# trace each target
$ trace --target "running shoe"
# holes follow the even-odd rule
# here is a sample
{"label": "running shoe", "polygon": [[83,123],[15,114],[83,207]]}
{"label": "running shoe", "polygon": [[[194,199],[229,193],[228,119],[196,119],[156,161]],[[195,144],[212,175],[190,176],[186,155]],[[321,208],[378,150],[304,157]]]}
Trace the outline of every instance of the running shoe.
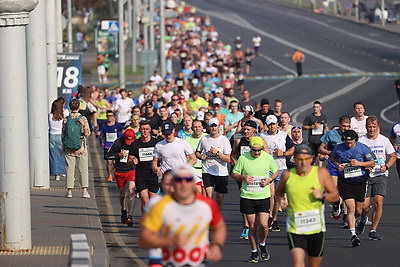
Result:
{"label": "running shoe", "polygon": [[336,220],[338,220],[340,218],[341,212],[340,202],[336,202],[338,203],[332,203],[332,209],[333,207],[332,213],[332,217]]}
{"label": "running shoe", "polygon": [[261,252],[260,256],[263,261],[268,261],[270,259],[270,255],[268,250],[267,250],[266,246],[259,245],[260,252]]}
{"label": "running shoe", "polygon": [[126,224],[127,218],[127,210],[122,210],[121,208],[121,222],[124,224]]}
{"label": "running shoe", "polygon": [[269,228],[271,231],[272,227],[273,221],[272,217],[269,217],[268,222]]}
{"label": "running shoe", "polygon": [[348,222],[347,221],[343,221],[341,226],[343,227],[341,228],[348,228]]}
{"label": "running shoe", "polygon": [[369,240],[382,240],[382,237],[377,234],[376,231],[371,231],[369,234]]}
{"label": "running shoe", "polygon": [[359,238],[355,235],[353,235],[351,239],[351,243],[353,247],[357,247],[360,246],[360,242],[361,243]]}
{"label": "running shoe", "polygon": [[281,230],[277,223],[277,221],[273,221],[271,229],[273,232],[280,232]]}
{"label": "running shoe", "polygon": [[127,220],[126,218],[126,222],[127,226],[133,226],[133,219],[131,215],[128,215]]}
{"label": "running shoe", "polygon": [[72,198],[72,191],[67,191],[66,198]]}
{"label": "running shoe", "polygon": [[356,233],[357,235],[361,235],[364,232],[365,228],[365,222],[367,221],[364,221],[360,219],[361,220],[358,220],[356,228]]}
{"label": "running shoe", "polygon": [[60,175],[55,175],[55,179],[56,181],[60,181]]}
{"label": "running shoe", "polygon": [[368,217],[367,215],[365,225],[367,226],[371,226],[372,225],[372,221],[370,221]]}
{"label": "running shoe", "polygon": [[248,262],[253,263],[258,263],[258,257],[259,259],[258,254],[258,252],[252,252],[250,257],[248,261]]}
{"label": "running shoe", "polygon": [[110,182],[113,182],[113,178],[110,174],[110,176],[108,176],[108,180],[106,181]]}
{"label": "running shoe", "polygon": [[248,240],[248,238],[249,228],[245,226],[244,227],[240,236],[242,239]]}
{"label": "running shoe", "polygon": [[86,198],[89,199],[90,198],[90,194],[86,191],[84,193],[83,191],[82,198]]}

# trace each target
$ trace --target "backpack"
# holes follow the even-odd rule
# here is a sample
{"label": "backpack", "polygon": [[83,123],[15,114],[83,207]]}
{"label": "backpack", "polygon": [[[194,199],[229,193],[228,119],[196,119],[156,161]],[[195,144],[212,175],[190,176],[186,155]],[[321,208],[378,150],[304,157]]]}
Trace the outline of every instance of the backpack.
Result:
{"label": "backpack", "polygon": [[64,147],[71,150],[77,150],[81,148],[82,144],[82,127],[79,121],[82,117],[82,114],[75,119],[73,119],[69,116],[67,117],[67,121],[65,125],[64,138]]}

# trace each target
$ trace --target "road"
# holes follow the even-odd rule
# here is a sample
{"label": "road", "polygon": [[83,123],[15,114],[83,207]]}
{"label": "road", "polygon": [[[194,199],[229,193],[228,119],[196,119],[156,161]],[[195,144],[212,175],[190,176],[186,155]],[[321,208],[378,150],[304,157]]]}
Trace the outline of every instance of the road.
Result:
{"label": "road", "polygon": [[[251,77],[245,84],[255,99],[269,98],[271,102],[276,99],[283,100],[283,110],[291,112],[294,123],[301,123],[305,116],[311,112],[311,103],[315,100],[321,101],[330,126],[337,124],[338,117],[345,114],[352,115],[352,104],[357,101],[362,101],[365,105],[367,114],[379,116],[382,134],[388,135],[393,122],[398,121],[398,105],[393,83],[398,74],[400,63],[400,39],[398,35],[331,17],[314,14],[307,11],[280,6],[261,0],[204,0],[200,1],[187,0],[198,7],[198,11],[210,16],[224,42],[232,42],[239,34],[247,47],[251,45],[251,38],[258,32],[263,39],[260,56],[255,59]],[[397,245],[400,237],[399,225],[400,217],[400,182],[393,167],[388,182],[388,195],[385,201],[383,217],[378,231],[383,237],[383,241],[368,241],[366,232],[361,237],[361,247],[353,249],[350,245],[350,236],[347,230],[341,229],[340,222],[327,217],[327,236],[323,266],[390,266],[397,265],[400,258]],[[99,170],[94,170],[96,178],[96,196],[110,250],[111,266],[145,266],[147,252],[137,247],[139,211],[138,206],[133,229],[123,226],[119,221],[118,191],[115,184],[107,183],[102,152],[94,150],[91,156]],[[224,250],[224,260],[214,266],[245,266],[250,253],[249,243],[238,238],[242,227],[238,202],[239,198],[235,183],[231,181],[229,187],[230,191],[222,211],[228,227],[228,238]],[[291,265],[285,232],[270,233],[267,244],[271,254],[270,266],[286,266]],[[294,66],[290,56],[295,48],[302,50],[306,56],[304,67],[304,77],[298,79],[293,76]],[[283,227],[285,211],[278,217]]]}

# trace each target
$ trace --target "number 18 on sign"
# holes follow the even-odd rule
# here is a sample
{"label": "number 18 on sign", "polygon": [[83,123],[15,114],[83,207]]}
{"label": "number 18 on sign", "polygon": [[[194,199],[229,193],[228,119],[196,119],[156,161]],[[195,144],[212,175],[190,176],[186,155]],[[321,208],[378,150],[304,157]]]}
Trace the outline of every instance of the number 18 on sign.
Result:
{"label": "number 18 on sign", "polygon": [[61,53],[57,55],[58,66],[57,67],[57,80],[58,96],[62,96],[68,103],[71,97],[75,96],[77,92],[78,85],[82,84],[82,58],[81,54],[71,53]]}

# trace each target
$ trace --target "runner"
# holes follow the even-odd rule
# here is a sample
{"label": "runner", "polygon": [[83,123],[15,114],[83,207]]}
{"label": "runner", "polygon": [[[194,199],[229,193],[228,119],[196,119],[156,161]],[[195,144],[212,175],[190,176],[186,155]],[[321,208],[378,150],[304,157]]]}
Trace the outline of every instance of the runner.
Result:
{"label": "runner", "polygon": [[211,118],[208,123],[210,130],[210,134],[201,139],[195,153],[197,158],[203,161],[202,164],[202,177],[207,196],[213,198],[215,187],[216,197],[216,202],[221,209],[224,199],[224,194],[228,193],[228,174],[227,163],[230,163],[231,146],[228,139],[224,136],[220,134],[218,130],[219,126],[219,121],[215,118]]}
{"label": "runner", "polygon": [[[367,192],[363,208],[361,219],[358,223],[356,230],[358,235],[362,234],[364,230],[364,226],[366,225],[367,217],[370,205],[370,198],[374,197],[374,207],[372,215],[372,226],[369,235],[369,240],[380,240],[383,238],[376,233],[377,228],[382,216],[383,208],[383,202],[386,195],[387,179],[389,173],[388,169],[396,163],[396,155],[393,147],[388,138],[380,134],[379,122],[376,116],[371,116],[366,119],[367,134],[361,137],[359,142],[368,146],[371,150],[375,157],[375,165],[372,169],[368,183]],[[389,155],[389,160],[386,164],[386,155]]]}
{"label": "runner", "polygon": [[[324,247],[325,234],[324,201],[335,202],[339,200],[339,194],[329,174],[325,168],[320,168],[316,166],[312,166],[313,151],[307,144],[301,144],[295,148],[295,157],[296,167],[283,173],[280,182],[276,191],[276,201],[283,207],[288,205],[287,222],[287,231],[289,247],[290,248],[293,266],[305,266],[304,260],[307,252],[308,258],[308,266],[320,266]],[[287,203],[285,200],[285,192],[287,196]]]}
{"label": "runner", "polygon": [[298,77],[302,76],[302,63],[303,63],[305,59],[305,55],[301,52],[299,50],[295,49],[294,54],[293,53],[292,58],[295,64],[296,68],[297,75]]}
{"label": "runner", "polygon": [[369,172],[367,168],[375,166],[375,162],[372,156],[370,148],[358,141],[358,134],[353,130],[347,130],[343,133],[344,143],[336,145],[331,155],[332,161],[339,170],[338,183],[338,188],[341,196],[344,201],[347,208],[347,221],[350,229],[351,239],[351,245],[354,247],[360,246],[360,240],[356,234],[355,226],[356,218],[361,215],[365,199],[367,182],[369,177]]}
{"label": "runner", "polygon": [[[114,173],[117,184],[119,191],[120,197],[119,197],[121,209],[121,222],[129,226],[133,226],[133,220],[132,216],[134,211],[135,197],[134,198],[135,184],[135,167],[134,162],[128,162],[128,158],[130,146],[135,140],[135,132],[131,129],[127,129],[124,133],[122,138],[117,139],[110,148],[107,153],[107,158],[115,160],[115,171]],[[125,198],[128,193],[128,199]]]}
{"label": "runner", "polygon": [[355,111],[355,116],[351,117],[351,129],[357,132],[359,137],[360,137],[366,134],[367,133],[366,124],[366,119],[369,117],[363,114],[365,113],[364,104],[361,102],[355,102],[353,105],[354,113]]}
{"label": "runner", "polygon": [[[396,152],[396,158],[397,156],[396,164],[396,168],[398,175],[399,179],[400,177],[400,122],[399,122],[392,126],[390,138],[389,138]],[[400,81],[399,83],[399,88],[400,86]]]}
{"label": "runner", "polygon": [[257,34],[252,38],[253,48],[256,56],[260,55],[259,54],[259,49],[261,45],[262,39],[259,34]]}
{"label": "runner", "polygon": [[[270,255],[266,247],[266,241],[269,229],[270,197],[270,186],[278,175],[279,171],[277,166],[272,156],[263,150],[264,146],[264,142],[261,137],[257,136],[251,138],[249,143],[250,151],[245,153],[239,157],[232,172],[232,178],[242,183],[240,198],[240,212],[245,215],[249,225],[249,237],[251,248],[251,255],[248,262],[257,263],[259,257],[257,249],[257,241],[259,241],[260,256],[262,260],[266,261],[270,259]],[[259,231],[259,236],[256,235]]]}
{"label": "runner", "polygon": [[[193,177],[194,173],[190,165],[179,165],[173,171],[173,191],[171,195],[167,194],[156,204],[149,211],[142,219],[139,240],[139,245],[143,248],[162,248],[162,253],[163,257],[162,262],[162,266],[201,266],[204,259],[215,262],[222,259],[222,248],[226,238],[226,226],[218,207],[214,201],[209,198],[199,195],[194,192],[195,183]],[[211,227],[212,233],[212,241],[210,245],[209,240],[208,227]]]}

